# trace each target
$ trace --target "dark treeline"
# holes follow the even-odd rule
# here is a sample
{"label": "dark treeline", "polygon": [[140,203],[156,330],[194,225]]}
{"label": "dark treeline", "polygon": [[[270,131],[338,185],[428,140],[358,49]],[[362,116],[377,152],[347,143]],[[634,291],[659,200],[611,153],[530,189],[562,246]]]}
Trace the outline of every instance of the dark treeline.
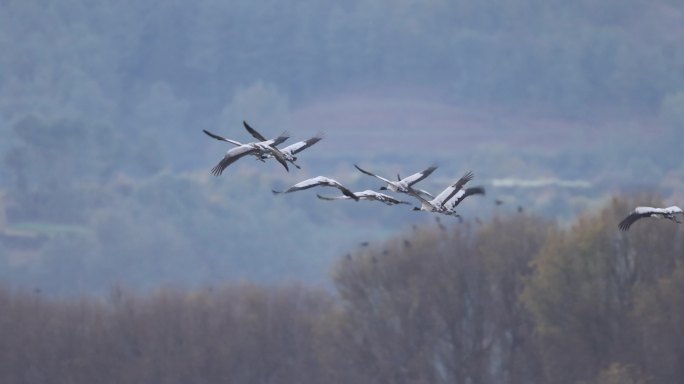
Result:
{"label": "dark treeline", "polygon": [[[214,124],[223,111],[230,115],[246,105],[226,106],[235,96],[265,84],[269,98],[275,98],[254,115],[279,123],[283,116],[273,116],[273,109],[306,103],[346,88],[374,89],[394,86],[432,88],[458,103],[541,107],[582,118],[590,111],[612,110],[654,112],[680,101],[684,79],[679,69],[684,51],[677,37],[681,35],[682,5],[673,1],[553,1],[517,0],[508,2],[454,1],[350,1],[343,4],[301,0],[286,3],[207,0],[198,2],[178,1],[161,7],[154,1],[119,2],[101,1],[87,7],[75,0],[67,0],[46,8],[37,1],[5,1],[0,6],[0,42],[3,76],[0,80],[0,128],[5,131],[28,114],[50,119],[65,116],[108,124],[149,145],[154,141],[146,130],[165,131],[165,144],[174,147],[188,145],[182,133],[189,123]],[[176,152],[161,150],[167,162],[184,169],[190,160],[180,161]],[[230,116],[231,123],[241,118]]]}
{"label": "dark treeline", "polygon": [[178,1],[161,7],[153,1],[120,2],[102,1],[87,7],[75,0],[68,0],[47,8],[36,1],[6,1],[1,4],[0,45],[3,49],[3,92],[15,96],[12,101],[0,99],[1,105],[19,113],[28,108],[33,97],[47,112],[53,103],[104,118],[122,111],[122,124],[141,118],[153,123],[164,107],[174,109],[172,118],[182,116],[186,108],[221,108],[236,90],[260,80],[273,84],[297,103],[335,89],[361,84],[418,84],[440,88],[461,102],[473,102],[540,103],[575,114],[596,103],[629,108],[657,108],[665,96],[679,92],[684,81],[678,68],[683,50],[677,36],[681,35],[682,4],[674,1],[551,1],[519,0],[507,2],[449,1],[379,1],[355,0],[341,4],[302,0],[287,3],[207,0],[198,2]]}
{"label": "dark treeline", "polygon": [[571,228],[563,229],[544,219],[522,213],[492,218],[484,223],[466,222],[458,225],[418,227],[384,244],[370,244],[340,258],[332,271],[336,292],[295,284],[268,286],[233,284],[193,291],[163,289],[143,297],[122,289],[113,290],[109,299],[49,299],[39,292],[0,290],[0,381],[15,383],[51,382],[62,383],[218,383],[222,382],[379,383],[680,383],[684,373],[683,331],[684,311],[684,231],[674,223],[651,220],[637,223],[629,233],[618,232],[615,224],[632,208],[633,200],[615,199],[601,210],[581,216]]}

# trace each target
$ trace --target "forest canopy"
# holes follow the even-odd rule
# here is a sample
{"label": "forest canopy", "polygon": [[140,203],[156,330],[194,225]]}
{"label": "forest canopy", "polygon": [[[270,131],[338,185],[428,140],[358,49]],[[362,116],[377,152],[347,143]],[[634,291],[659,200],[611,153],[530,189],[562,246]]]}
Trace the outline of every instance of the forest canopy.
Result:
{"label": "forest canopy", "polygon": [[0,348],[0,381],[15,382],[60,377],[72,383],[164,382],[279,381],[310,383],[444,382],[515,383],[679,383],[683,374],[682,334],[684,275],[684,229],[669,221],[649,220],[637,223],[627,234],[616,230],[616,223],[634,200],[617,198],[596,212],[585,214],[569,228],[561,228],[544,219],[523,213],[493,218],[481,224],[446,225],[442,222],[416,228],[384,242],[362,247],[338,259],[332,271],[333,291],[300,284],[257,285],[252,283],[226,283],[189,291],[163,287],[143,296],[122,286],[112,291],[107,299],[87,298],[59,300],[47,298],[40,292],[0,288],[1,321]]}
{"label": "forest canopy", "polygon": [[[541,1],[409,0],[292,1],[212,0],[45,1],[5,0],[0,2],[0,289],[0,383],[215,383],[219,382],[376,383],[427,383],[680,384],[684,375],[684,228],[671,222],[644,218],[622,233],[616,224],[637,205],[684,204],[684,43],[684,2],[668,0]],[[306,192],[275,196],[270,192],[322,173],[358,190],[379,188],[377,181],[355,171],[354,163],[386,175],[408,174],[437,163],[440,168],[420,185],[436,192],[470,169],[487,192],[462,203],[461,220],[360,202],[325,202]],[[276,163],[242,160],[218,178],[208,172],[229,147],[202,134],[203,129],[245,141],[244,120],[271,136],[287,130],[298,140],[323,131],[324,139],[301,157],[302,169],[286,173]]]}

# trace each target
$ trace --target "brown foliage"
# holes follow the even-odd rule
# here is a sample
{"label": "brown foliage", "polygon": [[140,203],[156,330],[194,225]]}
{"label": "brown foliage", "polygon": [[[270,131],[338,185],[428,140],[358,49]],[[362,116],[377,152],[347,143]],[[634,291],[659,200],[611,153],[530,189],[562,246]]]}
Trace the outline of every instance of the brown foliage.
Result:
{"label": "brown foliage", "polygon": [[144,296],[116,289],[108,300],[44,298],[41,293],[0,289],[0,377],[1,383],[251,383],[510,383],[679,383],[684,375],[684,267],[684,229],[670,222],[644,220],[624,234],[616,226],[637,200],[615,199],[596,213],[581,216],[571,228],[563,229],[547,221],[524,214],[493,218],[482,224],[462,223],[445,226],[417,228],[383,244],[365,246],[339,260],[332,273],[337,295],[302,285],[259,286],[245,283],[191,292],[165,288]]}
{"label": "brown foliage", "polygon": [[117,292],[111,304],[103,304],[92,300],[62,301],[47,301],[34,294],[0,291],[0,303],[3,309],[0,315],[0,349],[2,353],[0,365],[0,381],[9,383],[50,382],[79,383],[167,383],[278,382],[319,383],[323,379],[314,347],[318,317],[329,311],[331,303],[330,296],[322,292],[297,286],[267,288],[249,285],[239,285],[189,294],[165,288],[147,298]]}
{"label": "brown foliage", "polygon": [[[636,206],[636,200],[616,199],[597,214],[582,215],[572,228],[548,239],[534,263],[536,271],[523,292],[523,300],[534,316],[538,342],[543,353],[543,365],[547,380],[559,383],[573,383],[579,380],[589,380],[614,363],[632,363],[643,368],[648,357],[644,352],[655,340],[638,337],[646,323],[634,317],[635,297],[640,297],[661,279],[672,274],[673,267],[681,262],[683,242],[682,229],[673,223],[654,220],[644,220],[625,234],[617,230],[616,224]],[[637,200],[644,206],[649,200],[643,197]],[[651,200],[654,206],[660,205],[658,201]],[[676,300],[677,294],[669,298]]]}
{"label": "brown foliage", "polygon": [[[520,214],[505,220],[496,219],[474,233],[467,225],[447,229],[422,229],[390,242],[379,248],[369,248],[338,264],[333,276],[343,303],[345,319],[343,333],[348,342],[343,353],[357,358],[356,365],[367,376],[383,382],[528,382],[537,375],[530,317],[518,300],[526,276],[531,273],[529,262],[543,242],[547,232],[547,223]],[[505,368],[491,369],[502,362]]]}
{"label": "brown foliage", "polygon": [[635,307],[632,314],[635,328],[635,337],[639,342],[641,349],[638,362],[655,378],[654,382],[661,383],[675,383],[680,382],[684,376],[684,266],[680,263],[670,276],[663,277],[654,284],[644,287],[636,292]]}

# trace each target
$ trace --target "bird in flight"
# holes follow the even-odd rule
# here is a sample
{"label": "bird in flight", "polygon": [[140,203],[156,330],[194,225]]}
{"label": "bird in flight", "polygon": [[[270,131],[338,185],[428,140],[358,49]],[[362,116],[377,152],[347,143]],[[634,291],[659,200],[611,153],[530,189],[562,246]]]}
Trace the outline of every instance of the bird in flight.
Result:
{"label": "bird in flight", "polygon": [[284,168],[289,171],[286,160],[283,155],[275,146],[287,140],[290,135],[284,131],[281,135],[274,139],[244,144],[234,140],[228,139],[205,130],[203,130],[204,133],[217,140],[228,142],[236,146],[235,148],[229,149],[220,161],[211,171],[215,176],[221,175],[226,168],[234,162],[247,155],[254,155],[258,157],[263,154],[267,153],[275,157]]}
{"label": "bird in flight", "polygon": [[626,217],[618,224],[619,229],[623,231],[628,231],[633,223],[642,218],[651,217],[663,219],[667,219],[680,224],[683,222],[678,219],[677,215],[684,215],[684,213],[680,207],[676,206],[672,206],[664,208],[658,208],[643,206],[637,207]]}
{"label": "bird in flight", "polygon": [[356,201],[360,198],[351,191],[335,180],[324,176],[317,176],[312,178],[301,181],[290,187],[284,191],[280,191],[272,190],[273,194],[288,193],[311,188],[318,186],[324,186],[333,187],[339,189],[343,194]]}
{"label": "bird in flight", "polygon": [[[376,191],[370,190],[365,190],[360,192],[354,192],[353,194],[361,200],[379,201],[388,205],[405,204],[411,204],[408,202],[399,200],[391,196]],[[351,197],[346,195],[337,196],[333,197],[324,196],[317,194],[317,198],[324,200],[344,200],[351,199]]]}
{"label": "bird in flight", "polygon": [[[311,138],[297,142],[286,147],[278,149],[286,160],[299,169],[302,168],[294,162],[297,160],[296,154],[306,149],[315,144],[322,139],[322,134],[320,133]],[[265,137],[245,121],[243,121],[243,125],[248,132],[256,139],[260,141],[266,141]],[[272,153],[264,153],[257,157],[259,160],[264,161],[269,158],[274,157]]]}
{"label": "bird in flight", "polygon": [[421,207],[414,207],[413,210],[417,210],[441,213],[449,215],[455,215],[455,212],[449,209],[446,203],[460,191],[462,190],[466,183],[472,180],[474,176],[473,171],[467,171],[461,178],[451,185],[446,188],[432,200],[428,200],[415,190],[410,193],[421,202]]}
{"label": "bird in flight", "polygon": [[444,205],[447,210],[454,211],[457,206],[467,197],[473,195],[485,195],[485,188],[481,186],[472,187],[461,189],[454,194],[454,196],[448,200]]}
{"label": "bird in flight", "polygon": [[380,190],[388,190],[396,192],[411,194],[414,192],[418,192],[428,196],[433,197],[427,191],[421,190],[416,190],[412,188],[413,185],[429,176],[431,174],[438,168],[434,165],[422,171],[413,174],[402,179],[398,173],[397,176],[397,181],[393,181],[373,173],[365,170],[354,164],[355,167],[361,172],[367,175],[372,176],[387,183],[387,185],[380,188]]}

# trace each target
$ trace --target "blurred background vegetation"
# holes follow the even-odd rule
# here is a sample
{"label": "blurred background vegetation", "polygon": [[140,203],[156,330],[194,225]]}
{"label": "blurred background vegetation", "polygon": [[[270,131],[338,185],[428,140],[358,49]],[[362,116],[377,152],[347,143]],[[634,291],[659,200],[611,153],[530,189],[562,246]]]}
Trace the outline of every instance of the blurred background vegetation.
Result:
{"label": "blurred background vegetation", "polygon": [[668,221],[639,222],[626,234],[615,230],[615,224],[637,200],[659,205],[659,200],[643,196],[637,199],[614,199],[566,227],[524,212],[495,216],[483,222],[446,223],[442,221],[404,230],[382,241],[362,246],[337,259],[331,272],[333,289],[293,282],[266,284],[227,282],[194,290],[160,287],[143,296],[125,287],[115,287],[108,295],[51,299],[39,291],[0,288],[0,381],[11,383],[52,382],[77,383],[216,383],[220,382],[357,383],[439,383],[678,384],[683,376],[684,266],[684,229]]}
{"label": "blurred background vegetation", "polygon": [[[435,163],[440,167],[422,186],[436,192],[470,169],[488,194],[465,201],[462,215],[472,221],[515,213],[519,207],[562,227],[570,226],[579,214],[597,209],[614,197],[653,191],[665,202],[684,202],[684,161],[680,153],[684,137],[684,6],[676,1],[396,1],[355,0],[346,2],[214,0],[54,2],[8,0],[0,3],[0,227],[0,276],[7,285],[56,295],[105,294],[116,284],[144,291],[163,285],[197,287],[243,280],[267,284],[295,280],[331,287],[329,265],[361,243],[382,241],[414,226],[432,225],[433,216],[378,204],[318,201],[312,191],[273,197],[270,191],[322,173],[359,190],[381,186],[352,168],[355,163],[383,175],[407,175]],[[228,148],[202,134],[202,128],[242,141],[250,139],[240,125],[245,119],[269,137],[288,129],[295,141],[323,131],[325,139],[300,156],[301,169],[286,173],[276,164],[243,159],[217,179],[208,172]]]}
{"label": "blurred background vegetation", "polygon": [[[219,0],[58,1],[8,0],[0,2],[0,270],[0,383],[215,383],[219,382],[356,383],[474,383],[679,384],[684,376],[684,228],[673,223],[643,220],[622,234],[616,224],[636,205],[684,204],[684,3],[670,0],[540,1],[351,0],[346,2]],[[270,193],[313,175],[330,175],[355,190],[379,188],[379,181],[356,172],[353,163],[388,177],[413,173],[436,163],[440,168],[420,186],[436,192],[470,169],[488,193],[463,202],[460,220],[366,202],[327,202],[316,199],[312,190],[276,197]],[[269,137],[288,129],[292,142],[323,132],[325,139],[299,156],[302,169],[285,173],[278,164],[242,159],[217,178],[208,173],[228,147],[203,135],[202,128],[244,142],[250,138],[240,125],[244,119]]]}

